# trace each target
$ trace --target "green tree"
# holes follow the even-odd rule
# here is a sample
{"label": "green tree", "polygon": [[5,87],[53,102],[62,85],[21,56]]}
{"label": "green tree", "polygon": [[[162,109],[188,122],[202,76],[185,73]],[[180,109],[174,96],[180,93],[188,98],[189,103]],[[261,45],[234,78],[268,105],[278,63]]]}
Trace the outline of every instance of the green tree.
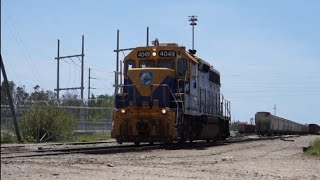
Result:
{"label": "green tree", "polygon": [[42,90],[40,91],[36,91],[32,92],[28,100],[31,102],[35,103],[46,102],[44,103],[48,104],[52,105],[56,100],[55,96],[57,95],[51,91],[46,91]]}
{"label": "green tree", "polygon": [[97,96],[97,106],[100,107],[114,107],[114,96],[112,95],[105,94],[107,95],[101,95]]}
{"label": "green tree", "polygon": [[17,103],[17,105],[19,105],[24,104],[24,103],[29,97],[29,92],[28,94],[25,90],[25,86],[24,85],[21,87],[17,87],[15,93],[15,99]]}
{"label": "green tree", "polygon": [[96,98],[94,94],[91,94],[91,97],[88,101],[88,107],[96,107]]}
{"label": "green tree", "polygon": [[[8,83],[9,85],[9,89],[11,93],[13,101],[17,105],[25,104],[23,103],[29,98],[29,94],[25,91],[25,87],[24,85],[21,87],[16,87],[15,83],[13,81],[9,81]],[[9,104],[7,96],[7,92],[4,81],[3,80],[1,87],[1,105],[7,105]]]}
{"label": "green tree", "polygon": [[[7,96],[7,92],[4,81],[2,81],[1,86],[1,105],[7,105],[9,104]],[[9,89],[11,93],[12,96],[14,91],[15,85],[15,83],[13,81],[9,81],[8,83],[9,85]]]}
{"label": "green tree", "polygon": [[81,101],[78,99],[78,95],[70,93],[68,90],[63,96],[62,94],[62,99],[61,99],[63,107],[64,106],[79,106],[81,105]]}
{"label": "green tree", "polygon": [[[88,107],[92,107],[89,109],[88,110],[88,119],[92,121],[98,121],[102,119],[110,119],[111,117],[111,110],[105,109],[107,108],[111,108],[115,105],[113,105],[114,99],[113,101],[113,96],[107,95],[98,95],[96,99],[92,93],[91,99],[92,100],[88,101]],[[95,108],[96,107],[98,108]]]}

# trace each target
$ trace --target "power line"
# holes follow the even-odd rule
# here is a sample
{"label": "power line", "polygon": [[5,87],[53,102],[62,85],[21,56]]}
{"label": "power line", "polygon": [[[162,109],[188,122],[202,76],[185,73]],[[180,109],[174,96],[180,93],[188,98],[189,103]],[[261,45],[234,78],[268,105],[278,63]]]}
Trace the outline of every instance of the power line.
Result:
{"label": "power line", "polygon": [[31,63],[34,61],[29,52],[29,51],[25,45],[25,44],[20,35],[15,25],[13,18],[10,18],[12,17],[8,15],[8,20],[11,21],[11,24],[13,28],[13,31],[10,27],[8,23],[4,17],[4,21],[8,28],[10,32],[14,38],[17,44],[21,49],[26,60],[25,62],[29,64],[29,66],[31,65],[35,71],[32,72],[35,72],[35,76],[38,82],[44,83],[40,80],[40,74],[38,70],[37,63]]}

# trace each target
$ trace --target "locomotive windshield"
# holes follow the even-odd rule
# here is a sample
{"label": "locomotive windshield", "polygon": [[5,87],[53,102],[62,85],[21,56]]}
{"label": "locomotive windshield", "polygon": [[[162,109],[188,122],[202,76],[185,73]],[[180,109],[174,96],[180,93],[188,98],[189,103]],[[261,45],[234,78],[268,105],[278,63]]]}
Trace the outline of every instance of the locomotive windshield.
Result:
{"label": "locomotive windshield", "polygon": [[155,62],[152,60],[143,60],[141,61],[140,62],[139,68],[140,66],[140,68],[151,67],[155,67]]}
{"label": "locomotive windshield", "polygon": [[158,67],[161,67],[173,69],[174,68],[174,64],[172,60],[159,60],[158,63]]}

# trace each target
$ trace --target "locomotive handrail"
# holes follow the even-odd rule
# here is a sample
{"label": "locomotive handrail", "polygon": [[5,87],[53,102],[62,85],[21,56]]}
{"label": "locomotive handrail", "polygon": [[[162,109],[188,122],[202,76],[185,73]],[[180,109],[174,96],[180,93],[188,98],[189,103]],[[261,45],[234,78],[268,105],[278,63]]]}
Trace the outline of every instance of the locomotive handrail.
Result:
{"label": "locomotive handrail", "polygon": [[[160,84],[160,86],[164,86],[168,88],[169,90],[169,91],[173,97],[178,108],[176,108],[176,117],[175,126],[176,126],[178,122],[179,112],[178,114],[179,107],[178,103],[174,94],[167,84]],[[182,109],[183,107],[183,102],[182,104]]]}
{"label": "locomotive handrail", "polygon": [[[231,119],[230,106],[230,101],[226,100],[222,94],[219,95],[221,95],[220,104],[221,109],[220,110],[219,115],[222,117],[226,118]],[[172,90],[168,85],[169,84],[151,84],[148,86],[160,86],[168,88],[169,91],[175,102],[177,107],[176,110],[177,115],[176,118],[176,124],[174,125],[177,125],[179,117],[179,105],[177,99]],[[132,86],[139,87],[143,87],[133,84],[119,84],[120,88],[129,87],[134,87]],[[180,95],[181,104],[183,112],[184,110],[184,104],[182,100],[182,98]],[[135,91],[135,87],[134,90],[134,102],[136,102]],[[179,82],[178,84],[178,91],[179,89]],[[122,92],[121,94],[123,94]],[[182,82],[182,79],[181,80]]]}
{"label": "locomotive handrail", "polygon": [[226,100],[222,94],[220,94],[221,96],[221,110],[220,115],[223,117],[230,118],[231,120],[230,105],[230,101]]}
{"label": "locomotive handrail", "polygon": [[[185,80],[180,79],[179,78],[177,83],[178,85],[178,91],[180,94],[180,89],[179,82],[182,81],[184,82],[183,92],[185,88]],[[182,109],[184,109],[184,105],[182,102]],[[181,101],[182,101],[182,99],[181,95],[179,96]]]}

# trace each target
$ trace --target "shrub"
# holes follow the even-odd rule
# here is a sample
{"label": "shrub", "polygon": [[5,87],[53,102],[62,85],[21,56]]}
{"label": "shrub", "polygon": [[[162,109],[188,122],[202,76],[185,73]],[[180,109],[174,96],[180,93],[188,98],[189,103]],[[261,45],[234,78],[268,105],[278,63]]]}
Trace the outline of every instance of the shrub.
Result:
{"label": "shrub", "polygon": [[311,156],[320,157],[320,138],[317,138],[310,147],[305,153],[307,155]]}
{"label": "shrub", "polygon": [[52,141],[67,140],[72,138],[72,134],[75,129],[77,124],[77,120],[66,110],[62,108],[50,106],[46,107],[32,106],[30,110],[22,117],[21,122],[21,129],[23,137],[27,141],[37,141],[47,133],[47,137],[44,138]]}
{"label": "shrub", "polygon": [[6,122],[1,122],[1,143],[17,142],[16,133],[15,135],[15,130],[12,124],[4,123]]}
{"label": "shrub", "polygon": [[15,135],[10,132],[5,131],[1,131],[1,143],[12,142],[16,141],[15,140]]}

